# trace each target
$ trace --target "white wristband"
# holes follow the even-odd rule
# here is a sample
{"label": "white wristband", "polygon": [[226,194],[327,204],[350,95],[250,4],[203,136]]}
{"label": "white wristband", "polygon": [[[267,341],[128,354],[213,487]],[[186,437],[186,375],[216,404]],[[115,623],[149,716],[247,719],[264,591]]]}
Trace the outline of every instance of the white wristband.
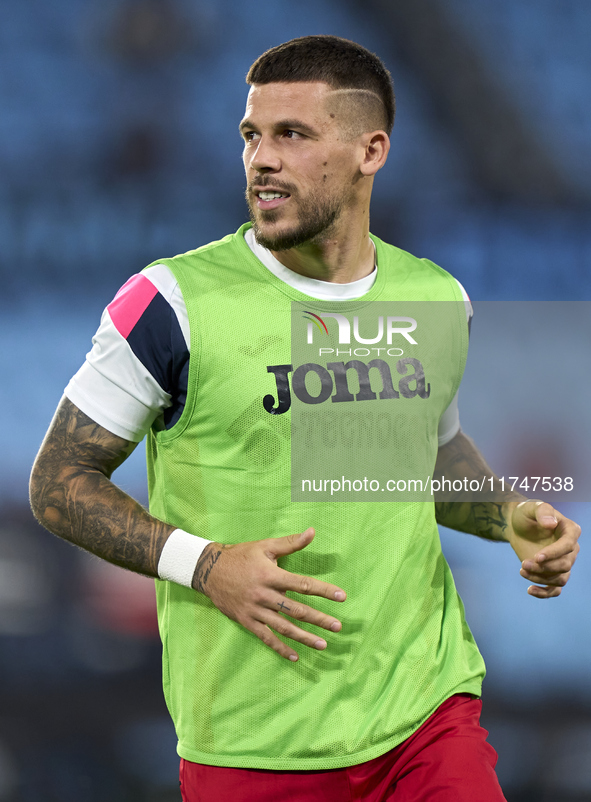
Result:
{"label": "white wristband", "polygon": [[160,579],[172,581],[187,587],[192,587],[192,581],[196,565],[204,549],[211,541],[198,537],[180,529],[175,529],[169,536],[162,550],[158,565],[158,575]]}

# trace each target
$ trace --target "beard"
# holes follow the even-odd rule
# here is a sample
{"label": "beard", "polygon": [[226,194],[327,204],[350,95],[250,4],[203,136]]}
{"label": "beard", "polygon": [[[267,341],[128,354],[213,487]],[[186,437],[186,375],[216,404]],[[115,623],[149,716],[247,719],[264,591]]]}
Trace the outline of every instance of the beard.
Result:
{"label": "beard", "polygon": [[[266,235],[262,232],[260,223],[273,223],[281,218],[281,208],[263,211],[256,208],[251,192],[247,189],[246,198],[255,237],[257,242],[264,247],[273,251],[282,251],[297,247],[329,233],[331,228],[343,211],[348,199],[344,193],[339,197],[326,197],[317,192],[312,193],[298,203],[298,216],[297,223],[289,230],[274,234]],[[259,180],[256,188],[261,188],[264,182]],[[291,198],[295,197],[290,187]]]}

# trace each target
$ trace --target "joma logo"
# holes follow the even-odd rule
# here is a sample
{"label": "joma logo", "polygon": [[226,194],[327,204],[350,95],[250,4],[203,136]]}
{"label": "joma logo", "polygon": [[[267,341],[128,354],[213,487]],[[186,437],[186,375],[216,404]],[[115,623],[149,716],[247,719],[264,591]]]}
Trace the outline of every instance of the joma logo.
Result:
{"label": "joma logo", "polygon": [[[307,363],[300,366],[294,371],[292,365],[267,366],[267,371],[275,375],[277,391],[277,402],[271,394],[266,395],[263,400],[264,409],[271,414],[282,414],[288,411],[291,405],[291,396],[289,374],[293,372],[291,388],[298,399],[307,404],[321,404],[330,398],[333,403],[383,399],[412,398],[416,396],[426,400],[430,394],[430,384],[426,384],[423,366],[419,360],[411,357],[405,357],[396,362],[396,370],[401,377],[398,382],[398,388],[394,389],[392,375],[388,364],[380,359],[373,359],[367,364],[358,360],[352,360],[348,362],[329,362],[326,367],[313,363]],[[312,396],[306,385],[306,376],[310,373],[315,373],[320,380],[320,394]],[[377,394],[371,389],[369,371],[373,368],[379,371],[383,389]],[[350,392],[346,372],[350,370],[356,370],[360,390],[355,396]],[[334,382],[332,377],[330,371],[334,374]],[[408,374],[409,368],[414,369]]]}

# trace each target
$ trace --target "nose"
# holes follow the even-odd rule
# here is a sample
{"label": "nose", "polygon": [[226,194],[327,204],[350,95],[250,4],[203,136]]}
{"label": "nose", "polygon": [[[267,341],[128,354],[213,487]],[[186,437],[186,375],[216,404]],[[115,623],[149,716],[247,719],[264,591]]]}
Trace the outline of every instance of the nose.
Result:
{"label": "nose", "polygon": [[271,138],[267,137],[261,136],[259,140],[252,144],[252,152],[249,159],[251,168],[259,173],[278,172],[281,168],[281,161],[274,146]]}

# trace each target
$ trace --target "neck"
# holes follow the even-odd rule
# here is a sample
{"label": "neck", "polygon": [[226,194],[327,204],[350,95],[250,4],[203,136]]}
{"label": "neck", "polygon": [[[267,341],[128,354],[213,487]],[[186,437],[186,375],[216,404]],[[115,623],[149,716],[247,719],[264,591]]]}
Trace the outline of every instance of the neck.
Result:
{"label": "neck", "polygon": [[375,264],[375,248],[369,236],[369,220],[361,231],[348,231],[327,233],[321,237],[286,251],[271,251],[276,259],[287,268],[303,276],[324,281],[343,284],[352,282],[365,277],[373,272]]}

